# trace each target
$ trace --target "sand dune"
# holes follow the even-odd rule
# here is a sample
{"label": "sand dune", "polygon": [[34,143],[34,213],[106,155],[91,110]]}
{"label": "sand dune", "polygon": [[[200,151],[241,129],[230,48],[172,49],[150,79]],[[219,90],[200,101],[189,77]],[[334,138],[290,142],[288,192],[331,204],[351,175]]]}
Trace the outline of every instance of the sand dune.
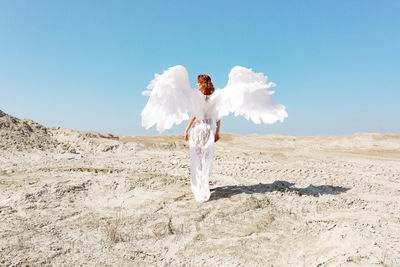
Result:
{"label": "sand dune", "polygon": [[150,137],[105,135],[96,133],[84,133],[61,128],[47,128],[29,120],[21,120],[0,112],[0,265],[9,266],[44,265],[59,266],[279,266],[400,266],[400,134],[358,133],[351,136],[303,137],[272,135],[261,136],[257,135],[242,136],[223,134],[216,146],[214,166],[210,182],[212,190],[211,200],[204,203],[195,202],[189,186],[189,147],[180,135]]}

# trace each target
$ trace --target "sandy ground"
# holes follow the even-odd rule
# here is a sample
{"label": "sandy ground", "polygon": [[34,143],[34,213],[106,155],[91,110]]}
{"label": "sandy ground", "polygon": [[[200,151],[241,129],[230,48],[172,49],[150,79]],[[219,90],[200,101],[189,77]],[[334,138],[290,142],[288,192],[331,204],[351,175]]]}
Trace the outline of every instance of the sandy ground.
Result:
{"label": "sandy ground", "polygon": [[274,135],[260,136],[238,136],[223,134],[216,147],[215,158],[210,184],[212,192],[211,199],[203,204],[194,201],[189,182],[189,149],[181,136],[133,137],[108,137],[57,128],[53,128],[48,130],[57,141],[54,149],[6,149],[0,151],[0,266],[7,266],[149,266],[386,266],[400,266],[400,135],[363,134],[335,137],[295,137]]}

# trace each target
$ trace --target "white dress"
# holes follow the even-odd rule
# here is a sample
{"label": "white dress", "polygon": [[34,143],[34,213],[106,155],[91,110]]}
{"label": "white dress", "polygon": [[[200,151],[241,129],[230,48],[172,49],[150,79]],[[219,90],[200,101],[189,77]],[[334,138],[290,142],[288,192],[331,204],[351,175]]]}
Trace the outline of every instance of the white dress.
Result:
{"label": "white dress", "polygon": [[214,147],[215,125],[213,119],[206,119],[200,120],[196,119],[193,124],[190,133],[189,146],[190,144],[190,168],[191,188],[197,202],[202,202],[206,201],[210,198],[209,179],[211,173],[214,154]]}
{"label": "white dress", "polygon": [[177,125],[184,121],[189,119],[189,114],[195,116],[196,120],[192,126],[189,143],[190,147],[191,163],[191,188],[196,200],[200,202],[208,200],[210,196],[209,181],[214,153],[215,122],[232,113],[236,116],[240,115],[257,124],[263,123],[270,124],[279,121],[283,122],[284,118],[288,117],[284,105],[272,102],[271,95],[275,92],[268,89],[276,85],[271,82],[267,82],[268,78],[262,73],[255,73],[251,69],[239,66],[233,67],[229,74],[229,79],[225,88],[216,90],[208,99],[198,90],[191,87],[188,73],[185,67],[178,65],[170,68],[161,74],[157,74],[147,87],[148,90],[142,92],[143,95],[149,96],[148,102],[142,112],[142,126],[147,129],[156,125],[159,132],[169,129],[175,124]]}

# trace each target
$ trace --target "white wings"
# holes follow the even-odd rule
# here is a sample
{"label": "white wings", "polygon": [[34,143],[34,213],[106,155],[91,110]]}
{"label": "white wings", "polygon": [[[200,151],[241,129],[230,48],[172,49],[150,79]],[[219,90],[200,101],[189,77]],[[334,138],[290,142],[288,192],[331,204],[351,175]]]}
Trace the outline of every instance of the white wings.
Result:
{"label": "white wings", "polygon": [[188,112],[199,119],[206,118],[213,118],[218,120],[232,112],[236,116],[241,115],[257,124],[262,122],[267,123],[273,123],[277,121],[282,121],[287,115],[284,105],[273,103],[270,96],[275,91],[269,91],[275,84],[271,82],[267,83],[267,77],[260,73],[255,73],[250,69],[239,66],[234,67],[229,74],[229,79],[228,83],[224,89],[220,89],[215,91],[208,101],[205,100],[205,96],[198,90],[191,87],[187,70],[182,65],[177,65],[166,70],[160,75],[155,73],[155,79],[151,81],[147,87],[148,91],[143,91],[143,94],[149,96],[148,102],[142,112],[142,126],[148,129],[157,123],[157,130],[161,132],[170,128],[175,124],[179,124],[183,121],[189,118]]}
{"label": "white wings", "polygon": [[183,121],[189,119],[188,112],[192,112],[192,108],[195,102],[201,98],[201,93],[190,87],[190,85],[188,73],[185,67],[179,65],[171,67],[160,75],[155,73],[155,79],[153,79],[147,87],[148,91],[143,91],[142,94],[149,96],[148,102],[142,112],[142,126],[146,129],[148,129],[157,123],[157,130],[160,132],[171,128],[175,124],[179,124]]}
{"label": "white wings", "polygon": [[288,116],[285,110],[285,105],[273,103],[270,96],[275,92],[268,89],[277,85],[267,81],[268,78],[262,73],[254,73],[251,69],[239,66],[235,66],[229,73],[229,81],[224,89],[216,90],[211,97],[211,101],[215,102],[217,120],[228,115],[231,111],[236,116],[241,115],[248,120],[251,119],[254,123],[259,124],[262,122],[271,124],[279,120],[282,122],[284,118]]}

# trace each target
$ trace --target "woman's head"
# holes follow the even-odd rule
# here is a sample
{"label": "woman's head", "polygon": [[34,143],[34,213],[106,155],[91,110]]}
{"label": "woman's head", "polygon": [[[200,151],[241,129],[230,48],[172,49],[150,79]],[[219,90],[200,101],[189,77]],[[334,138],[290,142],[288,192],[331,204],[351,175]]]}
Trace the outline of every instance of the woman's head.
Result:
{"label": "woman's head", "polygon": [[198,75],[197,82],[198,89],[205,95],[211,95],[215,90],[213,84],[212,84],[210,76],[203,74],[202,75]]}

